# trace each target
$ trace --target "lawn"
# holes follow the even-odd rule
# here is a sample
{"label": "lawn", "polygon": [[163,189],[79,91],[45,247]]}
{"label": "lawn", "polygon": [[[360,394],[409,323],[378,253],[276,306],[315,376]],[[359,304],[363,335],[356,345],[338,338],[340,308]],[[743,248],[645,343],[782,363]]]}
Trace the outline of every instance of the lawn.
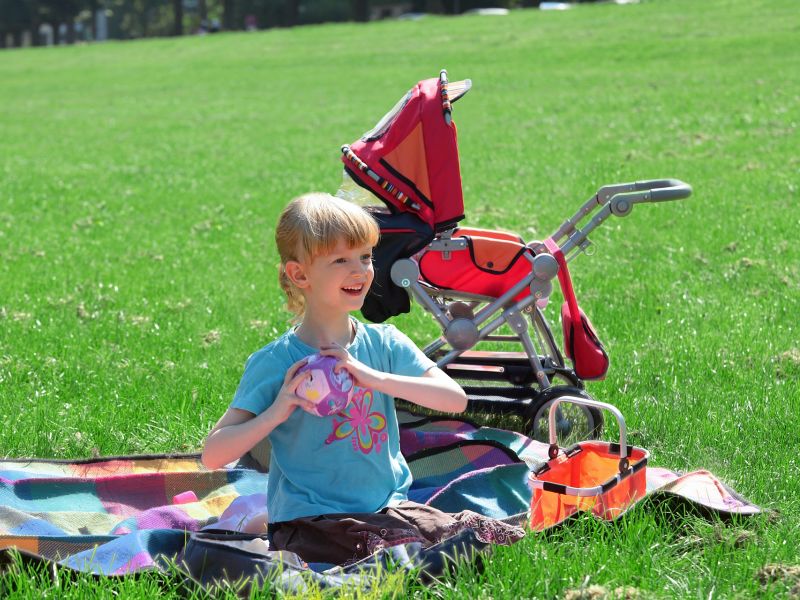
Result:
{"label": "lawn", "polygon": [[[533,240],[548,235],[602,184],[672,176],[693,184],[695,194],[686,201],[637,207],[628,218],[610,220],[594,237],[596,253],[572,263],[578,297],[605,342],[613,364],[606,381],[587,384],[594,398],[616,404],[626,416],[634,442],[651,450],[651,464],[682,470],[707,468],[755,503],[777,511],[769,517],[719,524],[643,505],[612,527],[587,521],[550,535],[531,535],[514,547],[497,549],[483,574],[468,566],[442,584],[426,588],[395,577],[374,592],[375,596],[551,598],[583,586],[635,587],[643,597],[781,597],[800,593],[800,582],[787,578],[764,585],[757,575],[766,564],[800,564],[800,443],[800,207],[800,15],[795,0],[652,0],[633,5],[592,4],[565,11],[519,10],[505,17],[442,17],[80,46],[0,52],[0,327],[0,457],[60,457],[194,451],[229,402],[247,357],[289,324],[277,283],[273,228],[280,209],[291,197],[310,190],[335,191],[341,180],[340,147],[371,127],[413,83],[447,68],[452,79],[472,78],[474,89],[455,106],[468,225],[509,229]],[[135,580],[97,582],[80,577],[78,587],[58,588],[40,572],[0,577],[0,592],[36,598],[44,593],[64,597],[181,595],[174,579],[154,575]],[[419,308],[394,322],[422,344],[436,333],[435,322]]]}

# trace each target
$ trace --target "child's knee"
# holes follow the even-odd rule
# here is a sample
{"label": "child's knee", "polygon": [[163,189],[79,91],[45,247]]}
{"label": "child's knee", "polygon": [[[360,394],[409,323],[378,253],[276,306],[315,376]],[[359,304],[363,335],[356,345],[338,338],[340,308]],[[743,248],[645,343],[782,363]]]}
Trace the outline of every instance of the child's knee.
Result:
{"label": "child's knee", "polygon": [[251,534],[262,535],[267,533],[268,523],[268,514],[265,510],[264,512],[255,513],[244,522],[241,532]]}

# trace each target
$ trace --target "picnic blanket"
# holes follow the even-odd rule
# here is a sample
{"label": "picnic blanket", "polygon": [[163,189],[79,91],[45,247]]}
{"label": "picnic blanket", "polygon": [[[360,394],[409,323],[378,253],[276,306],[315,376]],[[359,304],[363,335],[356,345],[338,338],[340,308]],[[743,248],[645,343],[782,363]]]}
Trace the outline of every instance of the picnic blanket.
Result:
{"label": "picnic blanket", "polygon": [[[324,585],[337,585],[387,563],[415,568],[423,566],[431,575],[444,568],[443,558],[471,554],[487,547],[467,531],[428,549],[412,544],[383,550],[376,555],[349,567],[308,565],[288,553],[270,552],[263,540],[255,548],[251,538],[230,536],[240,531],[248,515],[265,507],[268,474],[243,461],[220,470],[206,470],[197,454],[183,455],[112,457],[70,461],[35,459],[0,459],[0,556],[10,549],[75,570],[110,576],[165,569],[170,561],[180,561],[188,547],[220,550],[220,541],[240,543],[270,571],[284,588],[302,587],[302,572]],[[547,446],[513,431],[477,426],[467,419],[423,416],[400,410],[401,447],[415,478],[408,498],[452,513],[469,509],[480,514],[518,524],[525,523],[532,496],[527,481],[530,470],[547,460]],[[650,467],[647,472],[647,494],[676,497],[699,508],[719,514],[753,515],[762,509],[744,499],[706,470],[683,474],[667,469]],[[207,584],[214,577],[189,573]]]}

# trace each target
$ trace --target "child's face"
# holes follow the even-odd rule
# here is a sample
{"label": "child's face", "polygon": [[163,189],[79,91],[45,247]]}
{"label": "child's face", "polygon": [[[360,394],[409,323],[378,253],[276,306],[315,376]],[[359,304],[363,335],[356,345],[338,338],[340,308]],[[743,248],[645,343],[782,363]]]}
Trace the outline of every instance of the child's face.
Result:
{"label": "child's face", "polygon": [[349,312],[361,309],[366,295],[374,277],[374,270],[372,260],[372,246],[367,245],[350,248],[341,240],[330,253],[318,255],[312,261],[303,265],[306,285],[302,286],[308,307],[312,309],[324,307]]}

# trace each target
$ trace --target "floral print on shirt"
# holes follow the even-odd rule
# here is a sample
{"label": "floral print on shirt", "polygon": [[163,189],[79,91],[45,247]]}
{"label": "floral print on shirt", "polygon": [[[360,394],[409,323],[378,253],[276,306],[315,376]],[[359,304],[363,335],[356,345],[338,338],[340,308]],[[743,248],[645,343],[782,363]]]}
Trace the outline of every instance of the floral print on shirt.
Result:
{"label": "floral print on shirt", "polygon": [[387,423],[385,415],[377,411],[372,411],[373,397],[373,391],[356,386],[351,402],[341,411],[333,417],[333,430],[326,440],[326,444],[350,438],[354,451],[368,454],[373,451],[380,453],[382,445],[386,443],[388,436],[386,432]]}

